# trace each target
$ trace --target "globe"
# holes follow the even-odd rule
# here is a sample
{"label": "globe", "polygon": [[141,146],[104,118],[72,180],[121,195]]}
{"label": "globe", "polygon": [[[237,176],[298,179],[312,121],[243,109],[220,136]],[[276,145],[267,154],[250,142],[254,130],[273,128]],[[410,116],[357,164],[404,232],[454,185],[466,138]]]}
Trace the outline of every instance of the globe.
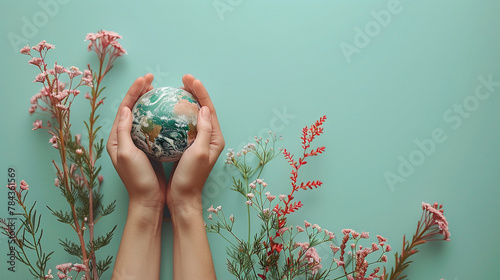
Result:
{"label": "globe", "polygon": [[156,88],[146,93],[139,98],[132,110],[133,120],[131,135],[134,144],[151,158],[157,161],[166,162],[170,162],[179,160],[185,150],[193,143],[197,133],[196,125],[198,113],[201,107],[192,94],[182,89],[170,87]]}

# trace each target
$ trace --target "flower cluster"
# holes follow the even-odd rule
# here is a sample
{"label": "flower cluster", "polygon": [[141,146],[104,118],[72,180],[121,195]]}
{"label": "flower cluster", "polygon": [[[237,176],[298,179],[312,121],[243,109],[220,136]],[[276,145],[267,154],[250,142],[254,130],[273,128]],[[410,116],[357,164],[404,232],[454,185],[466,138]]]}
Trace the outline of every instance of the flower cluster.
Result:
{"label": "flower cluster", "polygon": [[[232,189],[242,196],[248,213],[248,234],[246,239],[238,236],[241,225],[235,227],[236,219],[232,213],[227,220],[221,206],[207,208],[208,218],[207,231],[217,233],[229,243],[227,265],[228,271],[238,279],[308,279],[336,279],[359,280],[389,279],[385,268],[377,265],[387,263],[387,253],[392,251],[392,247],[387,243],[387,239],[380,235],[376,235],[376,242],[369,242],[370,234],[364,231],[360,233],[352,229],[341,229],[341,239],[337,241],[334,233],[318,225],[304,221],[304,225],[290,226],[287,217],[303,207],[302,202],[294,200],[299,191],[315,189],[323,185],[319,180],[303,182],[299,181],[299,170],[312,158],[325,152],[325,147],[311,148],[312,141],[323,133],[323,126],[327,116],[323,116],[312,125],[302,130],[301,141],[302,152],[298,159],[286,149],[278,149],[285,157],[292,169],[290,173],[291,189],[288,194],[278,194],[273,191],[271,182],[266,182],[261,176],[264,166],[278,154],[275,149],[276,135],[270,132],[271,138],[264,140],[255,136],[255,143],[249,143],[236,153],[232,148],[228,150],[226,163],[235,167],[239,172],[239,176],[234,176]],[[429,242],[435,234],[440,234],[449,239],[448,223],[443,215],[442,206],[423,204],[424,214],[417,231],[420,244],[424,238]],[[255,212],[261,224],[261,229],[256,232],[251,232],[251,220],[250,209]],[[403,258],[398,271],[409,266]],[[326,244],[329,248],[326,254],[323,250]],[[389,278],[394,280],[403,278]]]}
{"label": "flower cluster", "polygon": [[[56,62],[52,64],[47,62],[47,52],[55,47],[45,41],[31,47],[27,45],[20,50],[21,54],[31,57],[28,63],[38,68],[40,72],[33,81],[42,84],[41,89],[31,99],[30,113],[48,113],[49,120],[35,119],[32,130],[45,129],[50,135],[49,143],[58,150],[61,162],[51,161],[56,170],[55,186],[59,188],[63,198],[69,205],[70,211],[53,210],[47,206],[54,216],[60,221],[71,226],[79,240],[75,243],[68,239],[60,239],[60,243],[68,254],[81,258],[82,264],[58,266],[58,275],[60,279],[71,279],[68,269],[79,272],[83,271],[85,279],[97,280],[111,266],[112,258],[108,257],[103,260],[97,260],[96,251],[110,243],[115,228],[101,236],[94,236],[94,227],[101,218],[112,213],[115,207],[115,201],[107,205],[103,205],[100,190],[103,178],[99,173],[101,169],[97,162],[104,150],[103,139],[98,139],[97,133],[101,127],[96,123],[99,116],[96,112],[106,98],[101,98],[103,79],[112,67],[116,59],[126,53],[125,49],[116,41],[122,37],[114,32],[102,30],[96,33],[88,33],[85,39],[89,41],[88,50],[96,52],[99,62],[98,70],[93,71],[89,63],[83,71],[74,66],[64,67]],[[29,272],[38,279],[51,278],[51,273],[45,274],[44,267],[51,254],[45,255],[38,254],[41,250],[40,242],[43,232],[38,233],[34,230],[39,228],[40,218],[33,209],[35,204],[23,217],[24,232],[31,234],[37,241],[35,246],[23,247],[23,240],[17,244],[19,248],[15,257],[27,264],[36,263],[38,267],[30,267]],[[87,130],[88,141],[84,145],[81,140],[82,134],[72,134],[70,118],[71,108],[84,86],[89,90],[84,96],[90,106],[90,116],[84,123]],[[37,251],[38,260],[30,262],[24,248]],[[19,191],[18,196],[18,203],[26,210]],[[20,187],[21,191],[29,188],[23,180]]]}

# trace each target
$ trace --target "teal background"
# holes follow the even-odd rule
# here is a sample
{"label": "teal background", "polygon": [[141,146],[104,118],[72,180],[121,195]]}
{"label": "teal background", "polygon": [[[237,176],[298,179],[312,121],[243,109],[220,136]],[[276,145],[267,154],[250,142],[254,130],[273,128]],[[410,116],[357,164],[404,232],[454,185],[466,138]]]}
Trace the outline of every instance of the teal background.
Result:
{"label": "teal background", "polygon": [[[102,137],[107,138],[118,104],[135,78],[150,72],[156,75],[155,86],[180,86],[182,75],[189,73],[204,82],[217,109],[227,148],[239,149],[256,135],[264,137],[271,128],[284,137],[283,145],[298,154],[300,129],[326,114],[325,132],[315,144],[326,146],[326,153],[310,161],[301,174],[303,180],[318,179],[325,183],[319,189],[300,193],[296,196],[305,206],[289,218],[291,225],[301,224],[306,219],[340,235],[340,229],[351,228],[385,236],[396,252],[400,250],[403,234],[412,235],[420,218],[422,201],[443,203],[452,234],[451,242],[425,243],[408,272],[410,279],[494,279],[497,274],[493,264],[500,247],[496,233],[500,230],[500,129],[500,86],[491,87],[490,95],[465,117],[453,112],[455,105],[470,101],[482,77],[500,82],[500,1],[399,1],[399,11],[370,38],[370,42],[348,57],[340,47],[347,43],[355,48],[356,29],[376,26],[372,12],[387,10],[392,1],[273,1],[243,0],[129,1],[20,0],[1,2],[0,49],[2,97],[0,104],[2,134],[0,178],[6,182],[8,167],[15,167],[17,180],[25,179],[30,185],[30,197],[37,200],[45,232],[44,248],[58,250],[49,264],[54,271],[56,264],[77,261],[64,253],[58,244],[58,238],[75,238],[74,233],[56,221],[42,205],[48,204],[57,209],[66,207],[53,184],[55,175],[50,159],[58,157],[45,131],[31,131],[32,123],[41,115],[28,115],[29,100],[40,88],[31,82],[38,72],[18,50],[45,39],[56,46],[47,59],[68,67],[74,65],[81,68],[97,62],[95,55],[86,51],[85,34],[103,29],[115,31],[123,36],[121,43],[129,54],[118,60],[105,82],[107,99],[101,110]],[[204,205],[222,205],[226,213],[233,213],[244,230],[246,213],[243,200],[229,189],[230,175],[224,164],[224,151],[205,186]],[[100,253],[116,255],[126,217],[127,193],[106,154],[102,159],[105,201],[118,200],[116,212],[99,225],[103,232],[118,224],[114,242]],[[397,174],[401,156],[406,159],[419,149],[415,142],[430,138],[434,129],[441,129],[446,137],[404,181],[390,186],[385,177],[386,172]],[[263,176],[275,194],[289,192],[289,170],[285,160],[279,156]],[[161,279],[172,279],[172,232],[170,223],[164,223]],[[208,235],[219,279],[231,279],[225,268],[225,243],[216,235]],[[7,271],[7,238],[0,236],[0,270],[2,279],[31,279],[19,261],[15,273]],[[82,94],[73,109],[73,132],[83,131],[83,124],[75,120],[87,117],[88,106]],[[7,217],[7,188],[0,191],[0,217]],[[215,6],[222,3],[227,9],[219,13]],[[328,249],[318,252],[326,261]],[[102,279],[110,279],[110,271]]]}

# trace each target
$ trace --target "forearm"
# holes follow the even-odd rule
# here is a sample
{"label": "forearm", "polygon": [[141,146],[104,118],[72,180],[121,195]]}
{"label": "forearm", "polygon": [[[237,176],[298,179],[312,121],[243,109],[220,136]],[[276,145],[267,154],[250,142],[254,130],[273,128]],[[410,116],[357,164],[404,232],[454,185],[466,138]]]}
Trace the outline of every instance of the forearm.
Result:
{"label": "forearm", "polygon": [[129,206],[128,215],[118,253],[116,259],[112,277],[113,280],[152,279],[159,279],[160,271],[161,244],[162,210],[149,207],[138,206],[131,203]]}
{"label": "forearm", "polygon": [[211,253],[205,229],[201,207],[201,202],[200,206],[195,208],[185,207],[182,209],[171,210],[174,239],[174,265],[174,280],[181,280],[216,279]]}

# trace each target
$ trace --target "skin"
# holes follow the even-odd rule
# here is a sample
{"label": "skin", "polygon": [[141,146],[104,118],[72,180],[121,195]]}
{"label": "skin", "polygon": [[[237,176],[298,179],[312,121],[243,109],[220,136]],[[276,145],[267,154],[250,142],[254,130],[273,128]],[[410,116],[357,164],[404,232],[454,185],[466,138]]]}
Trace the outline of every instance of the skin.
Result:
{"label": "skin", "polygon": [[161,163],[150,160],[146,155],[133,144],[130,134],[132,123],[131,110],[139,97],[152,88],[153,74],[148,74],[137,79],[129,89],[118,110],[107,144],[107,150],[115,167],[129,194],[128,216],[116,260],[112,279],[159,279],[160,271],[162,215],[165,205],[169,208],[173,227],[174,246],[173,255],[174,279],[216,279],[211,253],[204,227],[201,194],[204,184],[224,146],[224,141],[214,106],[203,84],[191,75],[183,76],[184,89],[192,93],[197,99],[202,107],[198,116],[197,128],[198,132],[195,142],[186,150],[181,158],[174,166],[168,181]]}

